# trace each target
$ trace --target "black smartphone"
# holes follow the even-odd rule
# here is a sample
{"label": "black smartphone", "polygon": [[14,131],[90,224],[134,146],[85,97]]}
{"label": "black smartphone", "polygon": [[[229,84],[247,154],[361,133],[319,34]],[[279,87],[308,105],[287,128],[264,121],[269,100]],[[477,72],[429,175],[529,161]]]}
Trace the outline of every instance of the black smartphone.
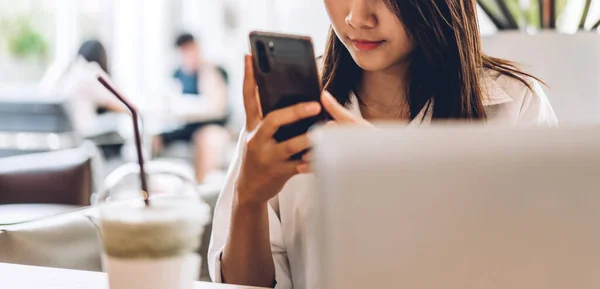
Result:
{"label": "black smartphone", "polygon": [[[259,92],[262,111],[264,116],[273,111],[300,103],[313,101],[320,102],[321,85],[312,41],[310,37],[262,32],[250,32],[250,45],[253,57],[254,73]],[[281,142],[306,133],[316,122],[327,120],[327,113],[323,110],[320,115],[302,120],[298,122],[280,128],[274,137],[277,141]],[[292,156],[292,159],[300,159],[303,153]]]}

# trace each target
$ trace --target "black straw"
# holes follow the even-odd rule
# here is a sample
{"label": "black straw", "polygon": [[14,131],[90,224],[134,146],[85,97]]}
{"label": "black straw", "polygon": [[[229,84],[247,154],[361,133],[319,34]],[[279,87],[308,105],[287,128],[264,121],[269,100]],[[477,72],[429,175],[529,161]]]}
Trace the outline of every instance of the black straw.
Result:
{"label": "black straw", "polygon": [[128,108],[132,115],[136,146],[138,161],[140,168],[140,173],[141,187],[145,205],[148,206],[150,205],[149,200],[149,194],[146,177],[144,166],[144,160],[142,150],[141,140],[141,136],[139,128],[138,115],[137,109],[125,98],[118,93],[103,77],[99,76],[98,81],[117,98]]}

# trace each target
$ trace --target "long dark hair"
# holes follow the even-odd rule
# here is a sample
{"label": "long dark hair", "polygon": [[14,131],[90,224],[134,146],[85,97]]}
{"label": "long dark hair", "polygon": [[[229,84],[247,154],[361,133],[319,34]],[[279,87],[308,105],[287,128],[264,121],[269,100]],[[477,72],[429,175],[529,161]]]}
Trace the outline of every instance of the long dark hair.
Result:
{"label": "long dark hair", "polygon": [[[410,120],[414,119],[423,108],[432,109],[434,119],[463,119],[476,120],[487,119],[483,104],[484,93],[481,88],[481,75],[483,69],[490,69],[518,80],[531,89],[525,77],[534,77],[521,71],[509,61],[487,56],[482,52],[475,0],[386,0],[390,10],[394,12],[404,25],[414,45],[414,49],[409,57],[406,77],[407,85],[406,95],[410,111]],[[322,72],[323,88],[330,92],[343,104],[349,104],[349,95],[361,77],[363,71],[353,60],[347,49],[331,29],[323,61]],[[429,106],[429,100],[433,100],[433,106]]]}
{"label": "long dark hair", "polygon": [[82,56],[85,59],[89,62],[94,62],[98,63],[101,68],[108,74],[109,74],[108,62],[106,50],[100,41],[96,40],[88,40],[83,43],[78,51],[78,55]]}

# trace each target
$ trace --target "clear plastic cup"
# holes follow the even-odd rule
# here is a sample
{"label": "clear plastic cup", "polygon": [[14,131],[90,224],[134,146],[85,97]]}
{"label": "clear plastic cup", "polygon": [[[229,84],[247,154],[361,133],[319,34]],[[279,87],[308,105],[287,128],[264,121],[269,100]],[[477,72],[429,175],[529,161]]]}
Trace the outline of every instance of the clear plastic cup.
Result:
{"label": "clear plastic cup", "polygon": [[108,273],[110,289],[168,289],[191,289],[200,274],[201,259],[197,252],[200,246],[203,229],[209,219],[209,208],[200,198],[195,185],[188,177],[173,169],[149,162],[147,168],[150,192],[150,206],[145,205],[139,188],[134,180],[137,173],[136,166],[121,169],[107,179],[114,181],[100,198],[98,223],[103,242],[103,269]]}

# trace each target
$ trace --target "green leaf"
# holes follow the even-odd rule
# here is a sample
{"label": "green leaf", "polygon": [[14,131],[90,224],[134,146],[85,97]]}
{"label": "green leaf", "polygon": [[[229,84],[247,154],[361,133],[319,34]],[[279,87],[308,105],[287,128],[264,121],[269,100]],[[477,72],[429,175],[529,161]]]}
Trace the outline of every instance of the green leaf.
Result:
{"label": "green leaf", "polygon": [[8,50],[12,55],[19,58],[36,57],[42,57],[46,56],[47,50],[47,43],[43,36],[35,29],[30,17],[21,16],[15,18],[11,21],[7,20],[3,21],[1,27],[4,37]]}

